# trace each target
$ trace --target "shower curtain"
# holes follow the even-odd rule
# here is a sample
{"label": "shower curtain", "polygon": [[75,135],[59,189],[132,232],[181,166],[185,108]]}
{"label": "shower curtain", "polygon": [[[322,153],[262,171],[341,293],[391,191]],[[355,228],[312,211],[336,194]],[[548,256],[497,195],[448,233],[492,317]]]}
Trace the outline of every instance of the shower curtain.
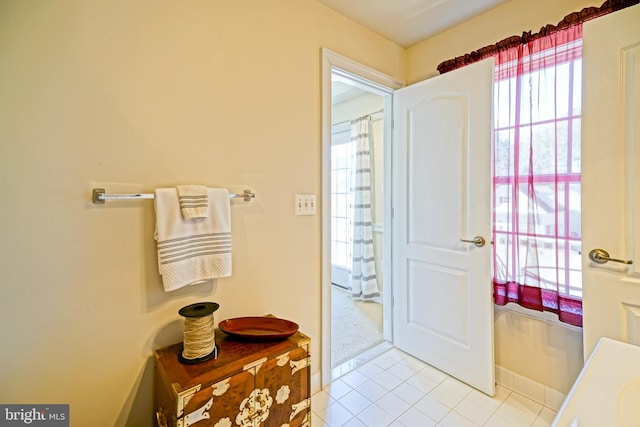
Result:
{"label": "shower curtain", "polygon": [[371,132],[371,119],[369,115],[351,122],[351,139],[355,152],[355,166],[353,174],[351,191],[352,195],[352,260],[349,281],[353,298],[370,299],[380,296],[376,275],[374,249],[372,217],[372,189]]}

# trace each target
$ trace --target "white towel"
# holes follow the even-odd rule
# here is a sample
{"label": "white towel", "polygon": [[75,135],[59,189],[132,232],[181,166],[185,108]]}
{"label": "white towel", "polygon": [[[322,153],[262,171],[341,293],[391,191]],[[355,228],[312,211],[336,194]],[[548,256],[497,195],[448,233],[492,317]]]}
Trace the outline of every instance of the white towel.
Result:
{"label": "white towel", "polygon": [[208,212],[208,204],[207,187],[200,185],[182,185],[176,187],[177,189],[179,203],[183,218],[185,219],[202,218],[207,218]]}
{"label": "white towel", "polygon": [[207,218],[199,218],[186,220],[182,218],[176,187],[155,190],[156,231],[155,236],[158,247],[158,264],[165,291],[171,291],[186,286],[221,277],[231,276],[231,229],[229,192],[225,189],[207,189],[209,205]]}

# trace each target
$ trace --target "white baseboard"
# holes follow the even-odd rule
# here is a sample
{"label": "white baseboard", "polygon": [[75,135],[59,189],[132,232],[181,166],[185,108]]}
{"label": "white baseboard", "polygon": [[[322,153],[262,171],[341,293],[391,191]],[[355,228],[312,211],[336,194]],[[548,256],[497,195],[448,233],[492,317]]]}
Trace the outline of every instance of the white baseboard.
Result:
{"label": "white baseboard", "polygon": [[311,395],[312,395],[321,390],[321,373],[319,372],[317,373],[312,375],[311,378]]}
{"label": "white baseboard", "polygon": [[559,410],[566,397],[566,395],[556,390],[517,374],[497,365],[495,370],[496,374],[496,382],[500,385],[556,411]]}

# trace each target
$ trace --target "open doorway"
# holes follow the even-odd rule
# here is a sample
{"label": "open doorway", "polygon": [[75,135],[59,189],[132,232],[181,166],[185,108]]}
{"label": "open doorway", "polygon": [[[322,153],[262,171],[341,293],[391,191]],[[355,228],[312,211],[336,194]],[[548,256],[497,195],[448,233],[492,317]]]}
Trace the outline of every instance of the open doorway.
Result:
{"label": "open doorway", "polygon": [[331,367],[339,373],[355,367],[358,363],[378,354],[383,343],[383,304],[384,282],[383,259],[384,238],[383,227],[384,125],[384,94],[366,85],[358,78],[334,70],[331,75],[332,94],[331,127],[331,320],[332,327],[331,342]]}
{"label": "open doorway", "polygon": [[[322,181],[322,341],[322,356],[321,387],[327,386],[334,378],[345,373],[338,368],[332,370],[332,323],[336,323],[336,330],[340,328],[341,322],[332,320],[333,292],[342,290],[331,285],[337,275],[332,273],[332,252],[339,249],[332,249],[332,213],[334,209],[332,197],[332,123],[337,124],[370,115],[373,123],[377,120],[382,129],[382,145],[374,155],[382,170],[376,174],[375,180],[382,189],[377,201],[382,213],[376,223],[377,236],[383,241],[378,246],[378,252],[382,254],[378,266],[382,280],[382,291],[379,300],[382,304],[382,318],[383,340],[388,343],[392,342],[391,278],[391,233],[391,192],[386,190],[391,188],[391,147],[393,100],[394,90],[404,87],[404,83],[368,67],[326,49],[322,49],[322,138],[323,142]],[[339,75],[346,85],[345,90],[357,89],[363,93],[374,94],[378,100],[382,99],[382,107],[370,106],[351,117],[336,118],[332,121],[333,111],[332,81]],[[336,297],[344,296],[351,300],[351,291],[345,293]],[[336,96],[340,90],[335,88]]]}

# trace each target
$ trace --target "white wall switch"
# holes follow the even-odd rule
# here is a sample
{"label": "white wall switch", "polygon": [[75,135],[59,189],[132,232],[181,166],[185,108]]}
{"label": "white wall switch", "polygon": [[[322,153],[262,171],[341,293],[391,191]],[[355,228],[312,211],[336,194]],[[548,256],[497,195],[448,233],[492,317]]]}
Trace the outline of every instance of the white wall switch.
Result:
{"label": "white wall switch", "polygon": [[295,215],[316,215],[316,195],[295,195]]}

